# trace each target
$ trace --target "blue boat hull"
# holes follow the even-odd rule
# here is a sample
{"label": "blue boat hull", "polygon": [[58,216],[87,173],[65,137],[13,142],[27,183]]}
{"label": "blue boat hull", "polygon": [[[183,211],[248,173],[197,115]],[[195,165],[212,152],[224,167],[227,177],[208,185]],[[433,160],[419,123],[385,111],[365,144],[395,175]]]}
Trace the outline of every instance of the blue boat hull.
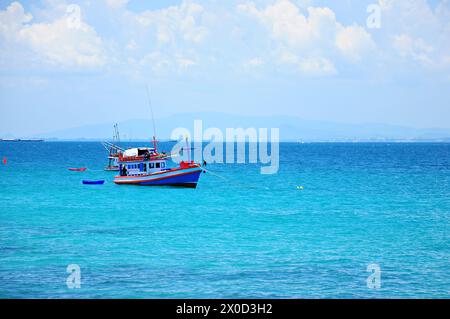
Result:
{"label": "blue boat hull", "polygon": [[138,185],[147,186],[172,186],[183,187],[196,188],[199,178],[201,171],[197,172],[184,175],[167,178],[167,179],[143,182]]}
{"label": "blue boat hull", "polygon": [[100,185],[104,184],[104,180],[93,181],[83,180],[82,183],[86,185]]}
{"label": "blue boat hull", "polygon": [[159,174],[155,174],[136,176],[116,176],[114,182],[117,184],[140,185],[141,186],[174,186],[181,187],[196,188],[200,175],[203,170],[199,167],[194,167],[196,168],[191,168],[172,171],[168,171],[164,173]]}

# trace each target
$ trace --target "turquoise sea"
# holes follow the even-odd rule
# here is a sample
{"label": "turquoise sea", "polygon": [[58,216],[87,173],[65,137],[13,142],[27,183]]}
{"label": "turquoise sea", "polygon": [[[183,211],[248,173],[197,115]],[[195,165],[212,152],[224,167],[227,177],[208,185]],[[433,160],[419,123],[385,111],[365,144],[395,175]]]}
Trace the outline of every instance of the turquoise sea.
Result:
{"label": "turquoise sea", "polygon": [[[280,172],[274,175],[260,175],[259,164],[211,164],[207,167],[212,173],[203,173],[197,189],[118,186],[111,182],[115,173],[105,172],[106,153],[99,142],[0,143],[0,158],[7,157],[7,164],[0,164],[0,298],[229,298],[450,298],[450,143],[313,143],[309,144],[281,143],[280,148]],[[381,289],[368,289],[366,282],[368,265],[374,263],[381,267]],[[69,289],[66,284],[68,264],[79,264],[81,271],[81,288]],[[88,186],[81,184],[81,179],[106,179],[105,185]],[[67,167],[89,167],[85,173],[69,172]],[[161,143],[160,148],[170,150],[172,143]]]}

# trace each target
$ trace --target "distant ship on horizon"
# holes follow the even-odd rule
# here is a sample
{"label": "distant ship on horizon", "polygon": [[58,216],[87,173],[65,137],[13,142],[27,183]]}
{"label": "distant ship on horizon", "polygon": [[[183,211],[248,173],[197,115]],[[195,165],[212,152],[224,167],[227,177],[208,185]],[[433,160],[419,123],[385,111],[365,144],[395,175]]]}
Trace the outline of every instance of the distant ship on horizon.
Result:
{"label": "distant ship on horizon", "polygon": [[0,142],[44,142],[44,139],[13,139],[9,138],[11,139],[6,139],[0,138]]}

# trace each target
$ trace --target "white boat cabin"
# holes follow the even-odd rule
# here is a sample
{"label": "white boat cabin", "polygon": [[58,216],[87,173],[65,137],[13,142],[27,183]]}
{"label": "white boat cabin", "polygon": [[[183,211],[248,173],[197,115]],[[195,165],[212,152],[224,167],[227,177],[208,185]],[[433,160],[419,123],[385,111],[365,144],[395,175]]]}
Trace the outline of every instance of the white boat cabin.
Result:
{"label": "white boat cabin", "polygon": [[[153,148],[133,148],[127,150],[123,152],[123,156],[122,161],[119,161],[119,171],[121,176],[135,176],[151,174],[162,171],[169,170],[166,159],[150,159],[150,156],[157,155]],[[136,160],[135,157],[143,157],[143,160]],[[127,160],[128,157],[131,160]]]}
{"label": "white boat cabin", "polygon": [[156,154],[154,148],[141,147],[139,148],[131,148],[124,151],[123,154],[124,157],[129,157],[146,156],[150,156]]}

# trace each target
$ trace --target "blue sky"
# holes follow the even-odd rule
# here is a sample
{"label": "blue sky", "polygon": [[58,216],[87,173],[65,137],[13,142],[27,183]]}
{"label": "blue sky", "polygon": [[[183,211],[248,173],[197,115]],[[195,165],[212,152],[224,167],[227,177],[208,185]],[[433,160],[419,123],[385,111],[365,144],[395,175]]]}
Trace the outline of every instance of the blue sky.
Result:
{"label": "blue sky", "polygon": [[[82,125],[150,117],[146,99],[145,84],[150,85],[156,118],[183,112],[211,111],[250,115],[288,115],[307,119],[353,123],[377,122],[417,127],[450,127],[450,0],[357,0],[327,1],[304,0],[158,1],[119,0],[81,1],[45,0],[41,1],[0,1],[0,135],[24,136]],[[369,4],[376,4],[381,12],[380,28],[370,28],[366,22],[369,15],[366,10]]]}

